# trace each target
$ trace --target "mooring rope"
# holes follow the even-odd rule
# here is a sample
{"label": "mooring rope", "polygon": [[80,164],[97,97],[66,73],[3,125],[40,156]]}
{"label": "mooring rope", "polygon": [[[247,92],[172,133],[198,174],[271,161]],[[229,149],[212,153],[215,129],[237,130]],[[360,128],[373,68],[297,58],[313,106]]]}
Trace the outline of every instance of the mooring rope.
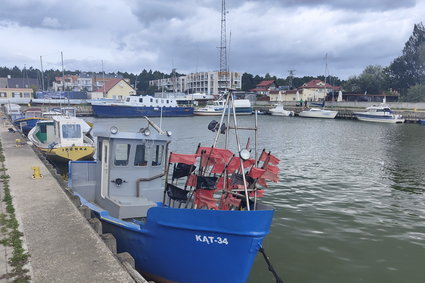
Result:
{"label": "mooring rope", "polygon": [[273,267],[270,261],[270,258],[267,256],[265,251],[263,247],[260,247],[260,251],[263,255],[264,258],[268,266],[268,269],[273,275],[275,277],[276,283],[283,283],[283,281],[279,276]]}

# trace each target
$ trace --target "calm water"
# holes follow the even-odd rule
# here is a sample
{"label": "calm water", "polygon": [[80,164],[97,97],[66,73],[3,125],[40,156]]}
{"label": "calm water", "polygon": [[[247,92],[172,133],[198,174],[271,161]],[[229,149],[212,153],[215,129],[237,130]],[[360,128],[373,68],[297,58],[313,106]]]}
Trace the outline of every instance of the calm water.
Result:
{"label": "calm water", "polygon": [[[390,125],[355,121],[290,118],[259,116],[259,144],[281,159],[280,168],[280,181],[269,186],[263,200],[277,208],[271,231],[263,244],[278,272],[286,282],[425,282],[425,127],[414,124]],[[167,118],[162,121],[162,128],[172,130],[174,139],[170,150],[183,153],[193,153],[199,142],[210,147],[214,135],[206,129],[208,122],[214,118],[202,117],[188,118]],[[262,257],[258,255],[249,279],[251,283],[275,282],[267,268]],[[122,128],[141,128],[147,123],[140,119],[94,119],[96,126],[108,126],[115,124]],[[241,117],[239,125],[249,125],[254,117]],[[242,143],[246,143],[248,132],[242,132]]]}

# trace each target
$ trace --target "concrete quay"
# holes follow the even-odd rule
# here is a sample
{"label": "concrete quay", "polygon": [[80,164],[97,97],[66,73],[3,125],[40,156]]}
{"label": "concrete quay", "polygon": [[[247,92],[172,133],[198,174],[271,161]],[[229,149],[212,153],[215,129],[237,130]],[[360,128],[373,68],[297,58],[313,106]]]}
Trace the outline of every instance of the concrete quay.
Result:
{"label": "concrete quay", "polygon": [[[9,184],[19,228],[23,234],[23,243],[29,254],[29,274],[32,282],[135,282],[125,268],[101,238],[82,215],[44,164],[29,145],[16,146],[16,139],[22,139],[21,134],[8,132],[8,126],[0,125],[0,137],[5,158],[6,173],[10,176]],[[7,248],[3,254],[3,245],[0,256],[0,273],[11,269],[6,264],[11,251]],[[43,177],[39,179],[33,179],[33,166],[38,166]],[[0,282],[12,282],[3,278]]]}

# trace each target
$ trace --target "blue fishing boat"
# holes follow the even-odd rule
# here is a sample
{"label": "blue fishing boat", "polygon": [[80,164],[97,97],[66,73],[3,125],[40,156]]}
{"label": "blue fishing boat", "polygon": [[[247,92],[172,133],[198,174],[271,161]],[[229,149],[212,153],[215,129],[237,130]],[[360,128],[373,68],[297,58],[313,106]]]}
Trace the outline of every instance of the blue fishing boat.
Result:
{"label": "blue fishing boat", "polygon": [[182,107],[178,105],[175,99],[169,98],[157,98],[150,96],[128,96],[124,101],[120,102],[96,101],[91,100],[92,109],[95,116],[103,118],[119,118],[150,117],[176,117],[193,116],[194,107]]}
{"label": "blue fishing boat", "polygon": [[183,282],[187,283],[210,282],[246,282],[253,263],[258,251],[263,252],[262,243],[264,238],[269,232],[274,212],[274,208],[260,203],[259,199],[264,191],[257,186],[267,187],[266,180],[277,181],[279,160],[269,152],[263,150],[257,158],[250,158],[250,142],[242,149],[238,141],[237,146],[239,153],[233,154],[229,149],[216,147],[219,137],[233,129],[237,135],[236,117],[233,125],[224,125],[224,112],[220,122],[212,121],[208,128],[217,133],[213,146],[203,147],[199,145],[191,154],[168,153],[168,147],[171,140],[171,132],[163,130],[146,117],[147,125],[136,132],[124,132],[114,126],[95,132],[97,139],[97,161],[75,161],[69,163],[69,186],[87,207],[102,221],[104,233],[112,233],[116,238],[118,252],[129,252],[135,259],[136,268],[147,278],[159,282]]}
{"label": "blue fishing boat", "polygon": [[20,117],[16,117],[16,118],[13,122],[14,126],[19,130],[25,135],[28,135],[29,131],[36,125],[38,121],[42,120],[46,120],[46,118],[43,118],[41,108],[31,108],[33,107],[26,109]]}

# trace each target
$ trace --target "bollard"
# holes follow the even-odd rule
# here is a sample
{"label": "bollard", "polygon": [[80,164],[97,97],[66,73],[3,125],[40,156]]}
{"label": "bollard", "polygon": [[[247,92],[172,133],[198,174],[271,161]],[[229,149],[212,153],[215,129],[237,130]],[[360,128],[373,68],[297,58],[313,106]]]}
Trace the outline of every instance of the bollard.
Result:
{"label": "bollard", "polygon": [[32,168],[34,172],[32,176],[33,179],[43,178],[43,177],[40,172],[40,167],[36,166],[32,167]]}
{"label": "bollard", "polygon": [[16,146],[17,147],[21,147],[26,143],[22,142],[22,140],[18,138],[18,139],[15,140]]}

